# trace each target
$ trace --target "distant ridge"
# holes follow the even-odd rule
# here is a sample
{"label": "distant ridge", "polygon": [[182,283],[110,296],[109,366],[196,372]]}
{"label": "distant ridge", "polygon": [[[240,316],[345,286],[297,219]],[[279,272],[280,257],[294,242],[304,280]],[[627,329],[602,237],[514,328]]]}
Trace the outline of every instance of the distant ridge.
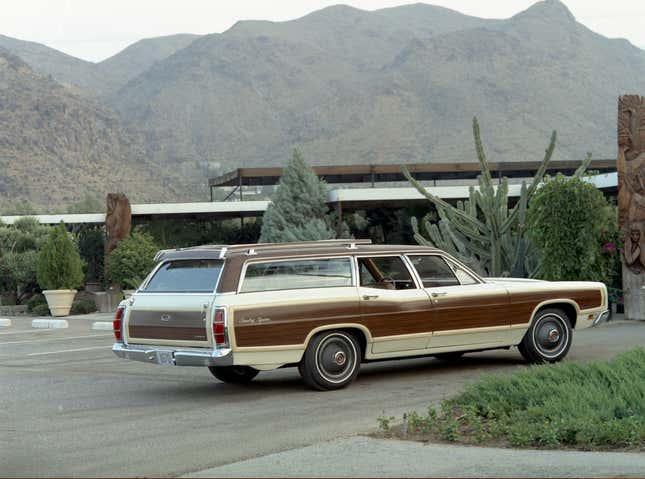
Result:
{"label": "distant ridge", "polygon": [[[169,196],[193,201],[207,198],[206,177],[240,166],[280,166],[297,146],[312,164],[363,164],[473,161],[474,154],[470,129],[472,117],[477,114],[490,161],[540,160],[552,129],[557,129],[559,141],[553,159],[580,160],[590,150],[597,159],[615,157],[616,100],[621,93],[645,93],[645,52],[623,39],[608,39],[579,24],[562,1],[544,0],[505,20],[470,17],[449,9],[420,3],[366,12],[346,5],[331,6],[287,22],[240,21],[224,33],[198,36],[178,35],[139,41],[101,64],[85,62],[40,45],[0,37],[0,44],[26,61],[32,68],[76,89],[66,88],[97,111],[108,112],[138,153],[119,156],[134,170],[150,171],[151,184],[165,184]],[[47,88],[58,89],[40,80],[42,99]],[[46,135],[35,123],[30,135]]]}

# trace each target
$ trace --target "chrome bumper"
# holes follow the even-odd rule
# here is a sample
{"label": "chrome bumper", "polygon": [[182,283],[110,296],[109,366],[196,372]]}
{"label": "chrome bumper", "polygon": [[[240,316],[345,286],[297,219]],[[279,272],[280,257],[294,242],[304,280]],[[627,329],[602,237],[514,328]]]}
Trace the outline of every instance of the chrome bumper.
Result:
{"label": "chrome bumper", "polygon": [[184,366],[229,366],[233,365],[233,355],[230,349],[214,350],[192,350],[155,347],[143,345],[128,345],[121,343],[114,343],[112,350],[119,358],[144,362],[152,364]]}
{"label": "chrome bumper", "polygon": [[592,327],[604,322],[608,320],[610,315],[610,311],[608,310],[604,310],[606,311],[603,311],[593,320]]}

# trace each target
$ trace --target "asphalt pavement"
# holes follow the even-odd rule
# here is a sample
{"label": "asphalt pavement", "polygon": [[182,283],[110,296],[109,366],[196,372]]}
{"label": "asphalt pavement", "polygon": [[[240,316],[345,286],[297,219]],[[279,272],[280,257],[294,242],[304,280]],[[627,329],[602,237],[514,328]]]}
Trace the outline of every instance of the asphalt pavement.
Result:
{"label": "asphalt pavement", "polygon": [[[486,373],[508,373],[525,366],[516,350],[469,354],[456,364],[428,358],[365,364],[356,382],[345,390],[321,393],[306,390],[294,368],[261,373],[251,385],[237,386],[219,382],[204,368],[165,367],[120,360],[110,351],[112,336],[109,331],[90,330],[93,320],[109,321],[111,317],[70,318],[67,330],[32,330],[29,318],[12,318],[12,326],[0,328],[0,476],[169,476],[198,474],[221,466],[240,467],[241,461],[266,460],[264,468],[245,475],[285,475],[290,471],[270,462],[274,453],[286,453],[295,470],[319,456],[300,455],[308,445],[331,453],[329,465],[337,453],[336,469],[320,464],[319,475],[375,475],[388,476],[396,464],[400,441],[376,442],[373,451],[390,466],[375,470],[358,455],[348,466],[338,451],[373,442],[358,436],[376,429],[376,418],[383,414],[401,417],[404,411],[423,409],[458,391],[462,386]],[[645,322],[620,321],[576,333],[568,360],[583,361],[608,357],[645,343]],[[472,475],[486,475],[488,461],[480,463],[473,454]],[[630,471],[609,468],[605,475],[630,475]],[[339,447],[342,441],[355,441]]]}

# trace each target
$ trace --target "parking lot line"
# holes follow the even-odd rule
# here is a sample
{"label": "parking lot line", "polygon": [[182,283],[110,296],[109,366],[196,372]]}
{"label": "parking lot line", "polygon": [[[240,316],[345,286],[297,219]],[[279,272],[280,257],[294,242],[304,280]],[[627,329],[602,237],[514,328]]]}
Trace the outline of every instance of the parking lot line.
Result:
{"label": "parking lot line", "polygon": [[101,349],[108,350],[111,348],[108,346],[100,346],[96,347],[80,348],[57,351],[32,353],[26,355],[30,357],[33,356],[48,355],[75,352],[94,350]]}
{"label": "parking lot line", "polygon": [[0,336],[11,335],[19,334],[36,333],[40,333],[51,332],[54,330],[42,329],[35,329],[32,328],[28,329],[16,331],[4,332],[0,332]]}
{"label": "parking lot line", "polygon": [[4,342],[0,342],[0,346],[8,344],[33,343],[55,341],[60,341],[76,339],[89,338],[101,338],[114,336],[111,334],[94,334],[92,335],[77,336],[67,337],[60,337],[43,339],[27,340],[14,341]]}

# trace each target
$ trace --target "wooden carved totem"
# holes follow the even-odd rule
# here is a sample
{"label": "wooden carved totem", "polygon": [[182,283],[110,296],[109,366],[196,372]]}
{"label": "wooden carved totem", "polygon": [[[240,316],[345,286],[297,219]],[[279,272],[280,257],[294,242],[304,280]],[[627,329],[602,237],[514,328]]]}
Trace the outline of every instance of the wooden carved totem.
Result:
{"label": "wooden carved totem", "polygon": [[131,209],[130,202],[124,193],[109,193],[106,200],[107,208],[105,221],[106,231],[105,254],[105,266],[104,270],[106,279],[109,279],[109,255],[116,247],[118,242],[130,234],[131,228]]}
{"label": "wooden carved totem", "polygon": [[623,264],[623,283],[626,319],[645,319],[645,124],[645,98],[637,95],[625,95],[618,98],[618,157],[617,161],[618,181],[618,191],[619,225],[623,234],[622,258]]}

